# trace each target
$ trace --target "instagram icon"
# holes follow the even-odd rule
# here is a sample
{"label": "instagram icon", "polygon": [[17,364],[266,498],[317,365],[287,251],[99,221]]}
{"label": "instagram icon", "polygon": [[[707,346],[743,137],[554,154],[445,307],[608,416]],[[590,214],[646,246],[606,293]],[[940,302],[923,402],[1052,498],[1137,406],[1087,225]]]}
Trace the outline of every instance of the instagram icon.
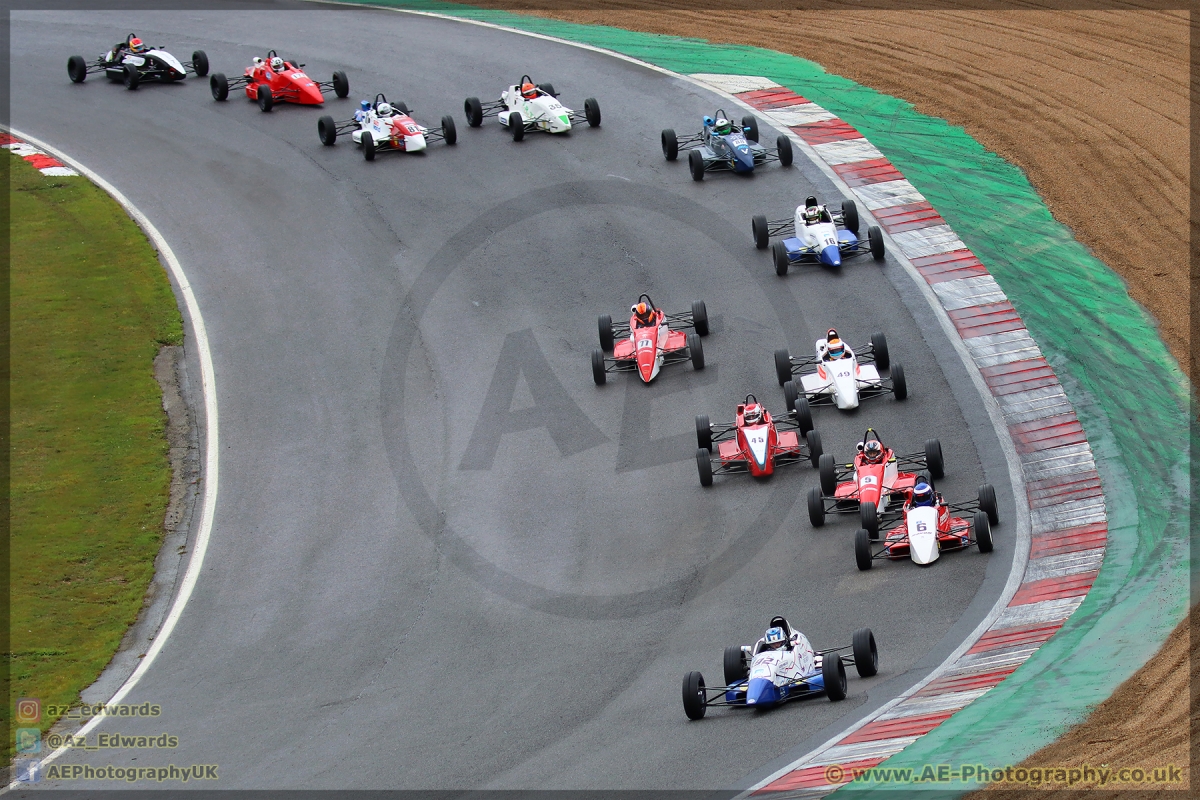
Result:
{"label": "instagram icon", "polygon": [[16,721],[21,724],[35,724],[40,722],[41,712],[41,706],[40,699],[34,698],[19,698],[16,702]]}

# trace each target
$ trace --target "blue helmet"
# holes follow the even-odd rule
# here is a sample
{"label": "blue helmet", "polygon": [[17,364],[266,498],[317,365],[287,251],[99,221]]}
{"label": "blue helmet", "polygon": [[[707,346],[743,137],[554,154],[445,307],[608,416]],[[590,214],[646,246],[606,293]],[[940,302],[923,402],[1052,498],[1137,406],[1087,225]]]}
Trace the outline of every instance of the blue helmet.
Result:
{"label": "blue helmet", "polygon": [[788,639],[782,627],[772,627],[765,632],[764,639],[764,649],[778,649],[782,646],[787,643]]}
{"label": "blue helmet", "polygon": [[923,506],[931,506],[935,505],[935,498],[933,489],[928,483],[920,482],[915,485],[912,495],[912,504],[914,507]]}

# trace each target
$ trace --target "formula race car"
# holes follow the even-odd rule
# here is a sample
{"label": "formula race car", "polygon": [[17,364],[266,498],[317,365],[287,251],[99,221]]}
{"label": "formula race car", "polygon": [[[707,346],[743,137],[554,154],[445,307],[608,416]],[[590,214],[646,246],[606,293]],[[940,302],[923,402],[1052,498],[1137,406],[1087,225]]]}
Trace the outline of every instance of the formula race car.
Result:
{"label": "formula race car", "polygon": [[[989,553],[993,548],[991,527],[1000,523],[994,489],[989,483],[979,487],[977,501],[949,505],[927,482],[919,481],[913,488],[906,491],[901,523],[887,532],[881,545],[873,545],[870,533],[865,529],[857,530],[854,542],[856,565],[863,571],[871,569],[874,561],[882,559],[894,560],[909,557],[917,564],[926,565],[935,562],[943,551],[964,549],[977,544],[981,553]],[[956,514],[970,513],[974,514],[971,523]]]}
{"label": "formula race car", "polygon": [[907,492],[919,481],[929,482],[925,475],[900,469],[926,471],[936,479],[944,478],[944,465],[941,445],[939,439],[927,439],[922,453],[899,455],[883,444],[874,430],[869,428],[857,446],[857,452],[851,464],[837,465],[832,454],[823,453],[817,462],[821,485],[810,488],[808,496],[809,519],[814,527],[823,526],[827,513],[846,513],[859,512],[861,525],[874,540],[878,534],[880,515],[891,512],[889,505],[894,497],[903,502]]}
{"label": "formula race car", "polygon": [[371,162],[378,152],[394,151],[411,153],[424,151],[429,143],[440,140],[452,146],[457,140],[455,123],[450,115],[442,116],[440,128],[432,129],[420,125],[410,116],[411,112],[404,102],[389,103],[381,92],[373,102],[364,100],[352,119],[337,123],[329,114],[318,119],[318,131],[321,142],[328,146],[334,145],[339,134],[351,132],[352,141],[362,146],[364,158]]}
{"label": "formula race car", "polygon": [[173,82],[184,79],[189,73],[201,77],[207,75],[209,67],[208,58],[203,50],[194,50],[190,64],[185,65],[161,47],[150,47],[131,32],[126,40],[118,43],[109,51],[90,64],[82,56],[74,55],[68,59],[68,74],[73,83],[82,83],[88,75],[103,72],[110,80],[123,82],[127,89],[134,90],[144,81]]}
{"label": "formula race car", "polygon": [[[871,629],[864,628],[854,632],[851,645],[815,651],[805,636],[791,627],[784,617],[775,616],[764,636],[752,646],[730,646],[725,648],[723,659],[724,686],[707,688],[702,673],[696,671],[688,672],[683,679],[682,696],[685,713],[690,720],[701,720],[710,706],[731,706],[737,708],[771,708],[789,701],[825,694],[831,701],[840,701],[847,696],[846,664],[853,665],[861,677],[871,677],[877,673],[878,661],[877,648]],[[847,657],[840,653],[846,650],[852,651]]]}
{"label": "formula race car", "polygon": [[[858,354],[840,339],[835,329],[830,329],[825,338],[815,341],[815,357],[792,357],[786,348],[776,349],[774,357],[777,377],[783,387],[789,408],[793,407],[797,397],[804,396],[810,405],[833,405],[842,410],[856,409],[861,400],[892,393],[898,401],[907,398],[907,386],[902,364],[891,361],[885,336],[881,333],[872,334],[868,347],[861,348]],[[889,377],[881,377],[878,369],[888,369]],[[793,375],[800,375],[799,385],[793,379]]]}
{"label": "formula race car", "polygon": [[[832,212],[824,205],[818,204],[815,197],[809,195],[804,205],[797,207],[793,218],[768,221],[764,214],[752,217],[752,230],[756,248],[766,249],[769,243],[778,276],[786,275],[791,264],[805,262],[840,267],[843,259],[868,253],[877,261],[883,261],[886,253],[882,232],[878,226],[868,227],[867,248],[859,237],[860,224],[855,203],[850,200],[843,201],[841,214]],[[786,237],[770,244],[770,238],[779,235]]]}
{"label": "formula race car", "polygon": [[218,101],[226,100],[231,89],[243,88],[248,99],[255,100],[263,112],[270,112],[275,103],[291,103],[305,105],[323,105],[325,92],[332,91],[341,99],[349,95],[349,83],[346,74],[341,70],[333,72],[331,82],[315,82],[302,71],[303,64],[296,60],[283,60],[274,50],[270,50],[265,58],[254,57],[252,66],[246,68],[244,75],[229,81],[223,73],[214,73],[210,79],[210,87],[213,98]]}
{"label": "formula race car", "polygon": [[[485,114],[496,113],[501,124],[509,128],[514,141],[522,141],[526,132],[541,131],[552,133],[563,133],[571,131],[573,123],[580,121],[579,113],[563,106],[558,100],[552,84],[545,83],[535,85],[527,74],[518,83],[510,86],[502,92],[499,100],[484,104],[476,97],[468,97],[464,104],[465,115],[470,127],[480,127]],[[586,98],[583,116],[590,127],[598,127],[601,123],[600,107],[594,98]]]}
{"label": "formula race car", "polygon": [[664,129],[661,134],[662,151],[668,161],[676,161],[680,146],[695,146],[689,153],[689,167],[694,181],[702,181],[706,172],[715,171],[751,172],[758,166],[775,160],[786,168],[794,162],[791,140],[785,135],[778,135],[774,151],[759,144],[758,121],[752,116],[743,117],[741,126],[733,124],[723,109],[718,109],[715,117],[705,116],[699,133],[679,139],[673,129]]}
{"label": "formula race car", "polygon": [[[647,294],[642,294],[637,303],[630,310],[631,315],[628,324],[614,324],[610,315],[599,315],[598,325],[601,348],[593,351],[591,357],[593,378],[597,385],[605,385],[607,372],[636,371],[647,384],[657,376],[661,367],[666,364],[679,363],[690,360],[696,370],[703,369],[705,364],[701,337],[707,335],[709,331],[706,307],[703,301],[693,301],[691,312],[668,314],[655,306]],[[695,332],[686,334],[678,329],[692,327]],[[613,351],[613,357],[605,358],[604,351]]]}
{"label": "formula race car", "polygon": [[[811,415],[806,404],[801,404],[782,419],[774,419],[751,393],[737,408],[734,424],[726,426],[713,426],[706,415],[698,415],[695,420],[699,448],[696,456],[701,486],[712,486],[714,473],[747,472],[756,478],[772,475],[776,467],[796,463],[806,457],[815,468],[823,451],[819,433],[813,429]],[[713,443],[717,444],[717,458],[712,457]],[[805,444],[800,443],[798,434],[805,435]]]}

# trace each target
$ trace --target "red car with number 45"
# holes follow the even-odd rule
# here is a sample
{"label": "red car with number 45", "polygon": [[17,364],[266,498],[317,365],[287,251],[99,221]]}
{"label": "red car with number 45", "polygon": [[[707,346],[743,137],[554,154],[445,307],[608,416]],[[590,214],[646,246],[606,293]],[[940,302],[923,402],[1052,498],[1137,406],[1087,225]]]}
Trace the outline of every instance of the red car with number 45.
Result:
{"label": "red car with number 45", "polygon": [[[750,394],[737,408],[734,424],[726,426],[713,426],[706,415],[698,415],[695,420],[699,448],[696,456],[701,486],[711,486],[714,473],[747,472],[756,478],[772,475],[776,467],[796,463],[806,458],[816,467],[822,451],[821,440],[805,407],[802,412],[790,411],[784,418],[776,419]],[[717,457],[713,458],[713,444],[717,445]],[[799,434],[805,435],[805,442],[801,443]]]}

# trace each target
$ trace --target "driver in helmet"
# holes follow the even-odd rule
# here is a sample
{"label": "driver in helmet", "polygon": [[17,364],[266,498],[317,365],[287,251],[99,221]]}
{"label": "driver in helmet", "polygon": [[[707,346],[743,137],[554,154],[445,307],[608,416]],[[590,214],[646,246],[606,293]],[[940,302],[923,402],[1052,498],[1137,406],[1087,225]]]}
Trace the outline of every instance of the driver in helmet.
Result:
{"label": "driver in helmet", "polygon": [[882,463],[884,459],[884,448],[878,440],[872,439],[861,444],[860,448],[867,463],[876,464]]}
{"label": "driver in helmet", "polygon": [[791,649],[791,642],[782,627],[771,627],[765,633],[763,639],[762,651],[775,651]]}
{"label": "driver in helmet", "polygon": [[729,120],[723,117],[715,120],[713,132],[718,135],[726,135],[732,132],[732,126]]}
{"label": "driver in helmet", "polygon": [[393,108],[390,103],[383,101],[376,106],[376,112],[379,117],[386,118],[392,116],[393,112]]}
{"label": "driver in helmet", "polygon": [[149,48],[141,39],[135,36],[131,36],[128,40],[127,47],[130,52],[139,54],[146,52]]}
{"label": "driver in helmet", "polygon": [[530,82],[524,82],[520,88],[521,96],[527,100],[532,100],[538,97],[539,91],[536,86],[536,85]]}
{"label": "driver in helmet", "polygon": [[763,420],[763,409],[761,405],[757,403],[748,403],[745,407],[743,413],[743,420],[746,425],[755,425],[760,424]]}
{"label": "driver in helmet", "polygon": [[928,483],[921,481],[914,486],[911,497],[910,507],[914,508],[919,507],[934,507],[937,503],[937,495]]}
{"label": "driver in helmet", "polygon": [[808,206],[803,213],[804,222],[806,226],[816,225],[822,222],[822,217],[821,208],[818,206]]}
{"label": "driver in helmet", "polygon": [[273,72],[280,73],[284,72],[284,60],[280,57],[276,56],[271,58],[270,62],[270,66]]}
{"label": "driver in helmet", "polygon": [[652,327],[657,325],[657,315],[654,308],[646,302],[638,302],[631,310],[634,314],[636,322],[639,327]]}
{"label": "driver in helmet", "polygon": [[837,335],[836,331],[830,331],[829,335],[824,344],[822,357],[826,360],[835,360],[848,357],[848,350],[843,342]]}

